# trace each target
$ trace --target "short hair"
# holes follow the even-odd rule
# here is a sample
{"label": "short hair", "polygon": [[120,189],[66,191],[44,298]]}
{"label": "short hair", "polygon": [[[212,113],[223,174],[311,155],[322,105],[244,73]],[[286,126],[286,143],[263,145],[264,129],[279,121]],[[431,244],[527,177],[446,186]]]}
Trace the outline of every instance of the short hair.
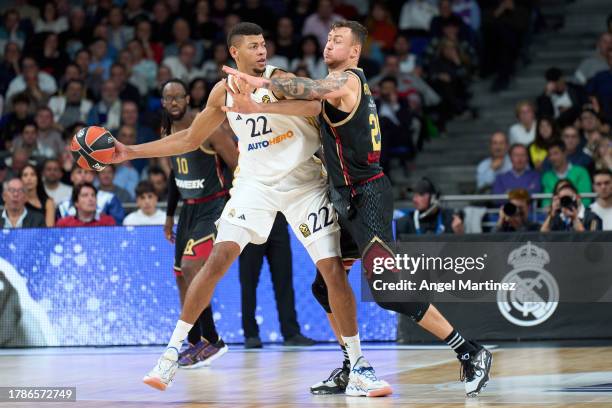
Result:
{"label": "short hair", "polygon": [[145,194],[149,193],[153,194],[157,196],[157,194],[151,182],[147,181],[148,180],[144,180],[140,182],[139,182],[135,190],[136,196],[139,197],[143,196]]}
{"label": "short hair", "polygon": [[23,182],[20,177],[14,176],[13,176],[4,181],[2,185],[3,185],[3,191],[6,191],[8,188],[9,183],[14,180],[17,180],[23,184]]}
{"label": "short hair", "polygon": [[342,20],[336,22],[331,25],[330,30],[341,28],[349,28],[353,36],[354,40],[363,46],[365,44],[368,32],[365,26],[356,21],[350,20]]}
{"label": "short hair", "polygon": [[547,69],[545,73],[545,78],[547,81],[551,81],[555,82],[560,80],[563,75],[562,70],[556,67],[552,67],[548,69]]}
{"label": "short hair", "polygon": [[29,105],[31,100],[29,96],[24,92],[20,92],[14,96],[13,97],[11,101],[13,106],[16,104],[20,103],[24,103],[28,105]]}
{"label": "short hair", "polygon": [[533,103],[531,101],[527,100],[522,100],[515,105],[515,114],[518,118],[521,108],[524,106],[529,106],[532,110],[532,112],[535,112],[535,107]]}
{"label": "short hair", "polygon": [[35,128],[35,130],[38,130],[38,124],[37,126],[36,122],[29,120],[23,125],[22,132],[26,127],[30,126]]}
{"label": "short hair", "polygon": [[566,151],[566,147],[565,143],[561,140],[555,140],[551,142],[547,150],[550,151],[550,149],[555,148],[555,147],[560,149],[563,153],[564,152]]}
{"label": "short hair", "polygon": [[559,180],[555,186],[555,194],[558,194],[561,190],[565,189],[569,189],[573,191],[574,194],[578,195],[579,193],[577,189],[571,181],[566,179],[561,179],[563,180]]}
{"label": "short hair", "polygon": [[248,35],[263,35],[263,29],[258,25],[253,23],[247,22],[242,22],[235,25],[230,31],[227,36],[227,46],[229,47],[235,44],[236,38]]}
{"label": "short hair", "polygon": [[602,168],[594,171],[593,176],[593,180],[596,176],[601,175],[608,176],[612,177],[612,172],[610,169],[606,168]]}
{"label": "short hair", "polygon": [[44,169],[48,163],[53,162],[57,163],[60,167],[60,170],[62,170],[60,160],[57,158],[48,158],[44,160],[42,164],[41,169]]}
{"label": "short hair", "polygon": [[530,200],[530,194],[527,189],[521,188],[515,188],[517,189],[513,189],[508,192],[508,199],[511,200],[521,200],[529,202]]}
{"label": "short hair", "polygon": [[523,148],[527,154],[528,152],[528,147],[523,144],[519,143],[515,143],[510,146],[510,147],[508,152],[511,156],[515,149],[519,148]]}
{"label": "short hair", "polygon": [[83,188],[90,188],[94,190],[95,195],[97,195],[98,190],[96,188],[92,183],[88,182],[84,182],[73,187],[73,189],[71,199],[73,204],[75,204],[78,200],[79,195]]}
{"label": "short hair", "polygon": [[387,82],[393,82],[396,87],[398,86],[398,82],[396,78],[392,76],[386,76],[382,78],[379,83],[382,85],[382,83]]}
{"label": "short hair", "polygon": [[167,177],[166,174],[160,166],[155,165],[150,167],[149,168],[147,174],[148,176],[155,175],[159,175],[161,174],[167,181]]}

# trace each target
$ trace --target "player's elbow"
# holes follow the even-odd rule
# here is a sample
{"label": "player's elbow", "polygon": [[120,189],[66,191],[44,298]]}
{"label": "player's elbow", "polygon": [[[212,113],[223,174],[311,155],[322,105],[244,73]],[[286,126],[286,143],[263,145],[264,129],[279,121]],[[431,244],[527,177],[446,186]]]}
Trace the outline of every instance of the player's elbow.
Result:
{"label": "player's elbow", "polygon": [[313,100],[308,103],[307,114],[309,116],[318,116],[321,112],[322,108],[322,104],[320,100]]}
{"label": "player's elbow", "polygon": [[202,138],[193,130],[195,129],[189,129],[187,136],[184,140],[185,148],[186,152],[189,152],[197,149],[203,142]]}

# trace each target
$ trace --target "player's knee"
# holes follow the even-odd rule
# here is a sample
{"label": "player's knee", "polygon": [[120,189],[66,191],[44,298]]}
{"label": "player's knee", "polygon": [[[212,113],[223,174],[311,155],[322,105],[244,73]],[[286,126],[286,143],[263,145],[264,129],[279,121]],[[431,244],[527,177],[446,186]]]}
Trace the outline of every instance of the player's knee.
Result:
{"label": "player's knee", "polygon": [[331,313],[331,309],[329,304],[327,286],[326,288],[325,282],[321,280],[315,279],[311,286],[311,288],[313,295],[317,301],[323,308],[327,313]]}
{"label": "player's knee", "polygon": [[430,303],[420,302],[385,302],[377,300],[377,304],[384,309],[392,311],[403,314],[409,317],[416,322],[420,322],[426,313],[429,307]]}
{"label": "player's knee", "polygon": [[318,269],[325,279],[326,284],[329,286],[339,287],[340,286],[344,286],[348,284],[346,273],[339,258],[335,257],[336,258],[329,258],[318,261],[316,265]]}

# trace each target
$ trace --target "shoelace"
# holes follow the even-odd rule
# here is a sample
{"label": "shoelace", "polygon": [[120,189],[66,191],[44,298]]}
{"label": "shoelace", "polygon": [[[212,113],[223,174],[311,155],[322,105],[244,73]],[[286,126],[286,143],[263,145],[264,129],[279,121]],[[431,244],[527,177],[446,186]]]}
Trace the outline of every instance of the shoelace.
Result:
{"label": "shoelace", "polygon": [[361,367],[357,370],[359,374],[364,376],[368,379],[373,382],[377,382],[378,378],[376,377],[374,369],[371,367]]}
{"label": "shoelace", "polygon": [[461,363],[460,368],[460,381],[462,382],[467,379],[467,381],[472,381],[477,373],[482,373],[482,368],[471,361],[474,359],[469,359],[467,360],[460,360]]}
{"label": "shoelace", "polygon": [[335,377],[341,373],[343,369],[341,368],[337,368],[333,370],[327,380],[324,381],[327,382],[332,381]]}

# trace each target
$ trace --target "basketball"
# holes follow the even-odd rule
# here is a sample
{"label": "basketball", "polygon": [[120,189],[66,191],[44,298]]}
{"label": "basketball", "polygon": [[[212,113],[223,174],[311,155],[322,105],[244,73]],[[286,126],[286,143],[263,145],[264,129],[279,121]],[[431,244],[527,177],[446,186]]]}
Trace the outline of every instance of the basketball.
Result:
{"label": "basketball", "polygon": [[73,136],[70,148],[71,152],[76,163],[83,169],[101,171],[110,163],[115,149],[115,140],[111,133],[103,127],[95,126],[89,126],[80,130]]}

